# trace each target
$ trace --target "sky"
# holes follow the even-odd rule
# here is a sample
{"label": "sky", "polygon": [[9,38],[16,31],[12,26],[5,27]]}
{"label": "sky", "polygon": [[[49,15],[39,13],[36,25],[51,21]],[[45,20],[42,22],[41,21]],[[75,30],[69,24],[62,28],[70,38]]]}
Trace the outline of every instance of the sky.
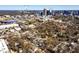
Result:
{"label": "sky", "polygon": [[79,10],[79,5],[0,5],[0,10],[43,10],[45,8],[49,10]]}

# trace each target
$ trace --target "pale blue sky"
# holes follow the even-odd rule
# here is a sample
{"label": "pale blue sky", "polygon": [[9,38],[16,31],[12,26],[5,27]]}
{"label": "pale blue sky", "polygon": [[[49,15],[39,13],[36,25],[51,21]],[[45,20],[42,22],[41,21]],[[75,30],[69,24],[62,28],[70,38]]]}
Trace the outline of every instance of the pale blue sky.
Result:
{"label": "pale blue sky", "polygon": [[30,10],[41,10],[45,8],[47,9],[54,10],[79,10],[79,5],[0,5],[0,10],[27,10],[25,9]]}

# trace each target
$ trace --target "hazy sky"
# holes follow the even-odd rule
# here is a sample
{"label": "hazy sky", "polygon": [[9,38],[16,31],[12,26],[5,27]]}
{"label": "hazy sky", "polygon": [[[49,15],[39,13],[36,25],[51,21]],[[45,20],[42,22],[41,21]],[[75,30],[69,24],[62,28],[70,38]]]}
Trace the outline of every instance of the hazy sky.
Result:
{"label": "hazy sky", "polygon": [[54,10],[79,10],[79,5],[0,5],[0,10],[41,10],[45,8],[47,9]]}

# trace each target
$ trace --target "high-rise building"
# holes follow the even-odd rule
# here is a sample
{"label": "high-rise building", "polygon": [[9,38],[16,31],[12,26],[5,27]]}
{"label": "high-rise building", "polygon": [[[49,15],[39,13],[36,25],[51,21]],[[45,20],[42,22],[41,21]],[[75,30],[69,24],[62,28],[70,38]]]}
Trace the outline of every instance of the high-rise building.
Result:
{"label": "high-rise building", "polygon": [[51,14],[50,10],[44,9],[42,13],[41,14],[45,16],[50,15],[51,15]]}
{"label": "high-rise building", "polygon": [[43,15],[47,16],[47,9],[44,9],[43,11]]}
{"label": "high-rise building", "polygon": [[50,10],[47,10],[47,15],[51,15],[51,14]]}

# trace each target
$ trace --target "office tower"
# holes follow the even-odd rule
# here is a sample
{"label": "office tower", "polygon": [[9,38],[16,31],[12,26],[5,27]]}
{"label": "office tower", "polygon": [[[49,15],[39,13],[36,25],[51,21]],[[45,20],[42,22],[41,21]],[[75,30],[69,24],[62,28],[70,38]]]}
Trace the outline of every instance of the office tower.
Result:
{"label": "office tower", "polygon": [[44,9],[43,11],[43,15],[47,16],[47,9]]}

